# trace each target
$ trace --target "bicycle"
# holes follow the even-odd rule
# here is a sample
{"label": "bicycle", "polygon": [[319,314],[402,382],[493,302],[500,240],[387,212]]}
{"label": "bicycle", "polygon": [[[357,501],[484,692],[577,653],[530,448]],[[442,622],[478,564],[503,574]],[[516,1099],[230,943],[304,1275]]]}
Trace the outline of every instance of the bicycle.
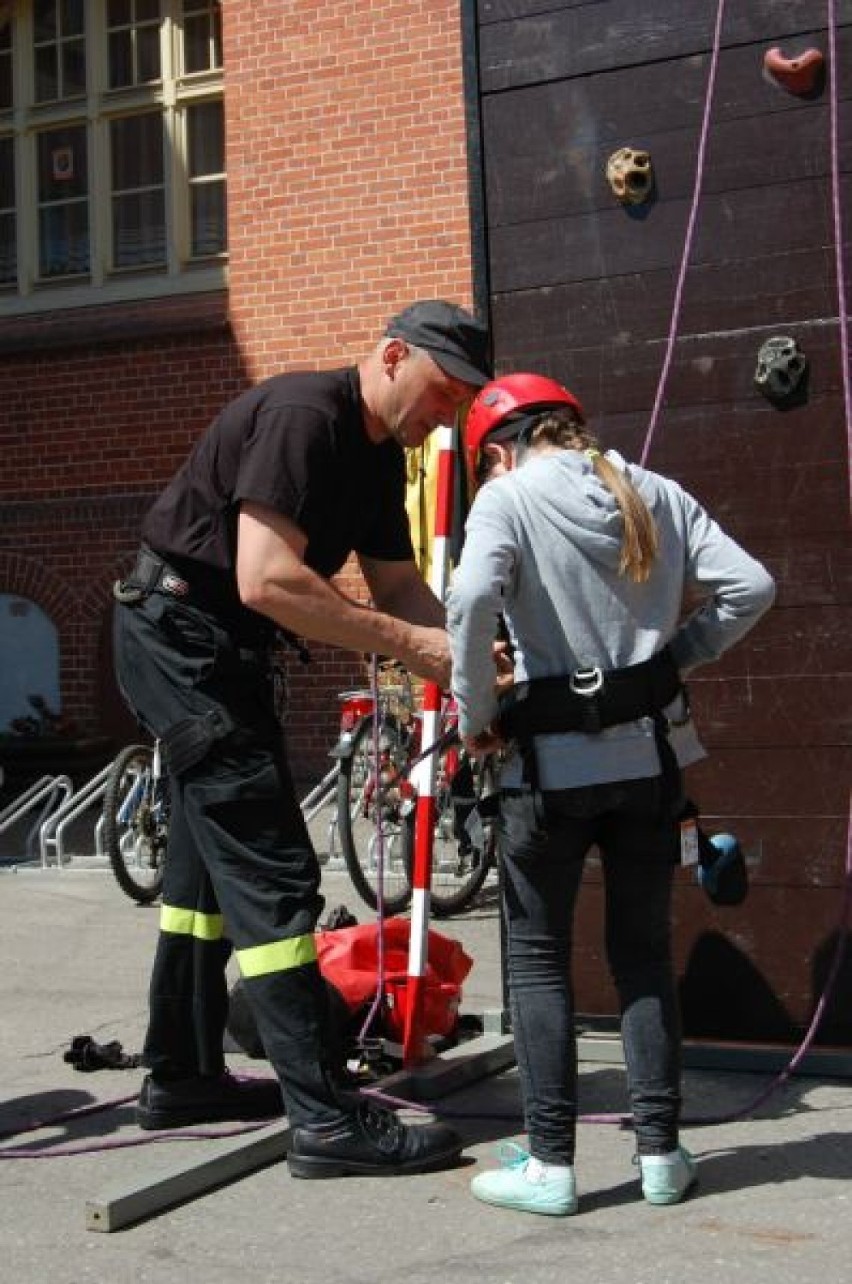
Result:
{"label": "bicycle", "polygon": [[[415,708],[410,676],[394,664],[382,671],[399,673],[399,683],[381,683],[379,691],[378,778],[376,772],[374,700],[371,691],[358,690],[341,693],[340,738],[332,754],[338,762],[300,804],[308,822],[334,798],[337,809],[329,830],[338,835],[343,859],[356,892],[372,910],[378,907],[378,869],[383,864],[382,906],[389,915],[403,911],[410,901],[414,852],[416,791],[408,775],[422,748],[422,716]],[[495,862],[496,832],[484,800],[493,795],[495,785],[493,760],[471,760],[456,740],[446,742],[443,734],[456,724],[455,704],[447,698],[441,717],[442,743],[436,769],[436,816],[433,836],[431,906],[436,917],[447,917],[466,908],[482,887]],[[138,744],[127,747],[115,758],[106,786],[104,802],[104,845],[119,888],[139,904],[152,903],[161,894],[169,821],[168,781],[157,740],[153,746]]]}
{"label": "bicycle", "polygon": [[163,769],[159,741],[152,745],[137,744],[126,747],[114,760],[105,788],[103,834],[105,847],[110,865],[120,888],[139,904],[150,904],[161,894],[169,817],[168,779]]}
{"label": "bicycle", "polygon": [[[132,745],[122,750],[113,762],[104,793],[104,844],[110,865],[120,887],[130,898],[140,904],[151,903],[161,894],[168,834],[169,810],[168,778],[163,766],[159,739],[151,746],[142,744]],[[301,805],[307,822],[333,799],[338,771],[336,767],[306,796]]]}
{"label": "bicycle", "polygon": [[[405,909],[410,901],[414,855],[416,792],[408,773],[422,750],[422,715],[415,709],[410,676],[393,663],[380,669],[377,737],[374,695],[367,689],[341,693],[341,737],[334,751],[340,766],[337,790],[337,830],[346,867],[356,891],[370,908],[378,908],[380,863],[383,910],[393,915]],[[436,766],[436,817],[433,835],[430,906],[436,917],[446,917],[465,909],[481,889],[495,861],[497,826],[484,800],[494,795],[496,785],[493,759],[471,759],[456,739],[444,736],[458,724],[454,702],[448,697],[442,705],[439,757]],[[388,673],[400,677],[398,682],[386,683]]]}

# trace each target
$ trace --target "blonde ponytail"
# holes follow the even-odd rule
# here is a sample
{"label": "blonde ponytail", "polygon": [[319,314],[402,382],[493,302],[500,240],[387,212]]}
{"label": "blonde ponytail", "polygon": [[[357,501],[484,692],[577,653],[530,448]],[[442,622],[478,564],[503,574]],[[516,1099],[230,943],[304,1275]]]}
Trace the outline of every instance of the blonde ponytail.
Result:
{"label": "blonde ponytail", "polygon": [[623,531],[619,573],[638,583],[647,581],[659,547],[657,528],[652,514],[635,487],[623,472],[602,453],[597,439],[587,430],[572,410],[557,410],[544,413],[531,434],[530,445],[546,443],[559,447],[583,452],[589,460],[593,471],[615,498],[623,518]]}

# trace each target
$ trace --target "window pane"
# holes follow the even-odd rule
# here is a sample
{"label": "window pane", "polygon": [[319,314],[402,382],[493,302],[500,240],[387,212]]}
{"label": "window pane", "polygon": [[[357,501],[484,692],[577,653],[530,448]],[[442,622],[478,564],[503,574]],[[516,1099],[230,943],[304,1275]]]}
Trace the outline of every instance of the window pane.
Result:
{"label": "window pane", "polygon": [[112,191],[119,192],[129,189],[163,184],[164,170],[163,147],[163,121],[159,114],[148,113],[113,121],[110,127],[112,170]]}
{"label": "window pane", "polygon": [[5,210],[13,208],[15,204],[14,147],[12,137],[2,137],[0,141],[0,210]]}
{"label": "window pane", "polygon": [[111,27],[130,24],[132,17],[131,0],[108,0],[107,7],[107,26]]}
{"label": "window pane", "polygon": [[15,203],[14,154],[13,141],[11,137],[0,138],[0,284],[7,285],[17,280]]}
{"label": "window pane", "polygon": [[139,82],[157,81],[161,78],[160,57],[160,39],[159,26],[140,28],[137,32],[137,60],[138,64],[137,77]]}
{"label": "window pane", "polygon": [[188,163],[190,178],[223,173],[224,163],[223,104],[219,101],[192,106],[188,110]]}
{"label": "window pane", "polygon": [[225,191],[225,182],[221,181],[193,185],[191,189],[191,205],[192,239],[191,253],[193,257],[207,256],[223,252],[227,246]]}
{"label": "window pane", "polygon": [[131,33],[128,29],[115,32],[111,32],[108,37],[108,66],[109,88],[117,88],[133,84],[133,71]]}
{"label": "window pane", "polygon": [[86,70],[85,47],[83,42],[75,40],[63,43],[60,47],[62,54],[63,82],[63,98],[67,98],[84,95],[86,88]]}
{"label": "window pane", "polygon": [[152,21],[159,21],[160,17],[160,0],[136,0],[136,19],[139,22]]}
{"label": "window pane", "polygon": [[37,0],[34,11],[35,36],[34,57],[35,79],[35,98],[37,102],[58,101],[79,96],[85,93],[85,74],[84,5],[76,0],[63,0],[61,5]]}
{"label": "window pane", "polygon": [[54,0],[36,0],[34,8],[34,33],[36,42],[55,39],[57,35],[57,6]]}
{"label": "window pane", "polygon": [[203,15],[199,17],[186,18],[184,22],[184,70],[188,73],[198,72],[208,69],[210,64],[209,41],[209,28],[207,16]]}
{"label": "window pane", "polygon": [[164,198],[163,191],[153,191],[115,197],[113,201],[113,242],[115,267],[131,267],[165,263],[166,253],[166,240]]}
{"label": "window pane", "polygon": [[0,111],[11,108],[13,101],[13,86],[11,52],[0,48]]}
{"label": "window pane", "polygon": [[49,45],[35,49],[35,97],[37,102],[53,101],[57,99],[59,95],[57,59],[57,45]]}
{"label": "window pane", "polygon": [[0,213],[0,284],[6,284],[15,283],[17,275],[15,219],[12,213]]}
{"label": "window pane", "polygon": [[45,131],[38,136],[38,198],[40,204],[59,201],[67,201],[73,198],[86,196],[88,192],[86,131],[84,125],[62,127]]}
{"label": "window pane", "polygon": [[221,4],[217,3],[214,8],[213,21],[213,66],[216,68],[221,68],[223,64],[222,47],[222,25]]}
{"label": "window pane", "polygon": [[63,36],[81,35],[84,31],[84,0],[63,0],[61,11],[61,28]]}
{"label": "window pane", "polygon": [[0,18],[0,110],[10,109],[13,103],[13,75],[11,49],[13,20],[10,16],[5,22]]}
{"label": "window pane", "polygon": [[41,277],[64,275],[76,275],[89,272],[88,214],[87,201],[77,201],[71,204],[54,206],[39,210],[39,268]]}

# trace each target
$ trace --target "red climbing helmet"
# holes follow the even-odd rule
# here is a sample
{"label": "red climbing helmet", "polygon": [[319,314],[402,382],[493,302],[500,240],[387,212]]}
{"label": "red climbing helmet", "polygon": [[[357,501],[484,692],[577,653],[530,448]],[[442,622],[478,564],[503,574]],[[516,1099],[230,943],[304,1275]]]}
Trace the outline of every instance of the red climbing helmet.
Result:
{"label": "red climbing helmet", "polygon": [[474,478],[480,449],[485,439],[500,426],[509,427],[514,416],[520,418],[532,412],[567,406],[574,410],[582,421],[585,417],[581,404],[573,394],[553,379],[532,373],[515,373],[497,378],[484,386],[472,402],[464,428],[465,457],[470,478]]}

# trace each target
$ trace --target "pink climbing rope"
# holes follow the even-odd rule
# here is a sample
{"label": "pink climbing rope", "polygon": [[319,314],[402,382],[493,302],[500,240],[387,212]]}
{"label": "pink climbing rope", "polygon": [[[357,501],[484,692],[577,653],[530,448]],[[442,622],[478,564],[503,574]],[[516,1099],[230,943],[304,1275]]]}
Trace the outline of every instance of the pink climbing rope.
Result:
{"label": "pink climbing rope", "polygon": [[708,75],[704,110],[697,155],[695,182],[690,212],[685,235],[683,251],[674,296],[670,326],[662,366],[649,423],[639,462],[644,468],[649,453],[652,439],[655,432],[673,358],[679,324],[683,291],[690,259],[703,183],[706,151],[715,86],[726,0],[719,0],[716,17],[711,60]]}

